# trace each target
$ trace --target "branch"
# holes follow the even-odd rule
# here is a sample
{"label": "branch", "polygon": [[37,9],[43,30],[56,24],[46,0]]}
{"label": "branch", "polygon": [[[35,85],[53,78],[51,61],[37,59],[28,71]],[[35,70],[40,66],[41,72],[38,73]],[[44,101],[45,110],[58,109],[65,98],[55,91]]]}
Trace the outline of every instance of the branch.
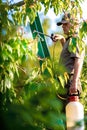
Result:
{"label": "branch", "polygon": [[[10,9],[13,9],[15,6],[19,7],[24,5],[25,4],[24,1],[20,1],[20,2],[10,5]],[[32,7],[33,5],[34,4],[36,3],[36,0],[33,2],[33,4],[31,4]]]}
{"label": "branch", "polygon": [[13,9],[14,6],[18,6],[17,7],[21,6],[25,4],[24,1],[20,1],[20,2],[10,5],[10,9]]}
{"label": "branch", "polygon": [[19,69],[26,74],[26,72],[23,68],[16,64]]}

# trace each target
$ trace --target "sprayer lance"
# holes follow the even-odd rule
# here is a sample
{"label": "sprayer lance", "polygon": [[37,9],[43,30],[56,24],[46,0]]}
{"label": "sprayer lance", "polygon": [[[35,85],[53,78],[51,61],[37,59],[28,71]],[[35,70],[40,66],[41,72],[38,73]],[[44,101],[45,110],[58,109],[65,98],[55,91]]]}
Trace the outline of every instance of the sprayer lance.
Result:
{"label": "sprayer lance", "polygon": [[52,35],[54,34],[51,34],[51,36],[38,31],[34,30],[33,33],[41,34],[45,36],[50,37],[52,40]]}

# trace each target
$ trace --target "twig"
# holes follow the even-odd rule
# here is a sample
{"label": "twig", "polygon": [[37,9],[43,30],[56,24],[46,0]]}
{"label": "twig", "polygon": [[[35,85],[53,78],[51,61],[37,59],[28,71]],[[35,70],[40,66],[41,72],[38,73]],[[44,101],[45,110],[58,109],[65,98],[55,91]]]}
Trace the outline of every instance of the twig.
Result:
{"label": "twig", "polygon": [[17,7],[24,5],[25,4],[24,1],[20,1],[20,2],[10,5],[11,10],[14,6],[19,6]]}
{"label": "twig", "polygon": [[18,68],[26,74],[26,71],[21,67],[17,65]]}

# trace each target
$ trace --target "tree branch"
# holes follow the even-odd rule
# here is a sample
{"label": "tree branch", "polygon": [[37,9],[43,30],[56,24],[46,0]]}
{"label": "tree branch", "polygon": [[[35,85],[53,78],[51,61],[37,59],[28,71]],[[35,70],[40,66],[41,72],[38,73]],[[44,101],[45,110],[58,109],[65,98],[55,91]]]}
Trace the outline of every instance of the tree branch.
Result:
{"label": "tree branch", "polygon": [[10,9],[13,9],[14,6],[18,6],[17,7],[21,6],[25,4],[24,1],[20,1],[20,2],[10,5]]}

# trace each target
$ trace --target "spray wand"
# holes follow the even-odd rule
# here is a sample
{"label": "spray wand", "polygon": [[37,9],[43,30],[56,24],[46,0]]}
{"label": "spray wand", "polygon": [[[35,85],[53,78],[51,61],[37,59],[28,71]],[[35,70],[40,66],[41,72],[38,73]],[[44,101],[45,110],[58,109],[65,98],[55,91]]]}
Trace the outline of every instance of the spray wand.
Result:
{"label": "spray wand", "polygon": [[41,32],[34,30],[33,33],[35,33],[43,35],[52,39],[52,38],[54,34],[51,34],[51,36]]}

